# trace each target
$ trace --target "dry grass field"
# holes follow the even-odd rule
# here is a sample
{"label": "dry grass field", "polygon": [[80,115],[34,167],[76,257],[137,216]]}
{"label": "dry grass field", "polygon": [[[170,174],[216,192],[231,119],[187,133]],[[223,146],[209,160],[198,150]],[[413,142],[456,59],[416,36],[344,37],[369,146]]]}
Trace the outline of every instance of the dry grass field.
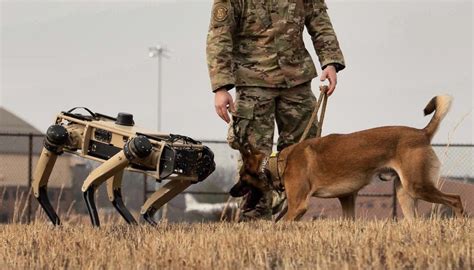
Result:
{"label": "dry grass field", "polygon": [[134,227],[125,225],[107,224],[96,230],[89,225],[65,225],[55,228],[44,222],[28,225],[15,224],[7,225],[0,225],[0,268],[5,269],[185,269],[474,269],[473,249],[474,241],[472,219],[434,220],[404,221],[366,221],[318,220],[310,222],[288,223],[255,222],[242,224],[230,223],[174,224],[162,223],[156,228],[144,225]]}

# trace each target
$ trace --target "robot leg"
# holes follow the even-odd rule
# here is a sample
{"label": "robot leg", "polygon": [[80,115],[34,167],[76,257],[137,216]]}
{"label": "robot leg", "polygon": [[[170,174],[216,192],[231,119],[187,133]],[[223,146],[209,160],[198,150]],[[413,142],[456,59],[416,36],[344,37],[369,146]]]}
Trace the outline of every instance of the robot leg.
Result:
{"label": "robot leg", "polygon": [[53,125],[48,128],[44,142],[44,146],[33,175],[33,179],[32,186],[34,195],[43,209],[46,213],[48,217],[54,225],[60,225],[60,220],[49,200],[47,193],[47,185],[52,171],[58,156],[58,155],[62,154],[62,148],[67,141],[69,136],[67,131],[62,125]]}
{"label": "robot leg", "polygon": [[158,190],[153,193],[145,202],[141,209],[141,215],[149,224],[154,225],[158,224],[153,220],[153,216],[156,212],[159,209],[165,204],[182,192],[193,183],[191,181],[177,180],[171,180]]}
{"label": "robot leg", "polygon": [[115,208],[125,220],[129,224],[137,225],[137,222],[130,212],[125,206],[122,199],[121,186],[123,174],[123,169],[107,181],[107,191],[109,200],[110,200]]}
{"label": "robot leg", "polygon": [[[127,167],[133,159],[145,158],[150,155],[153,147],[148,139],[143,136],[138,136],[127,142],[123,149],[93,171],[90,174],[85,181],[82,187],[83,194],[90,216],[93,226],[99,227],[100,223],[94,197],[96,189],[104,182],[108,179],[116,175]],[[123,208],[126,207],[122,204]]]}

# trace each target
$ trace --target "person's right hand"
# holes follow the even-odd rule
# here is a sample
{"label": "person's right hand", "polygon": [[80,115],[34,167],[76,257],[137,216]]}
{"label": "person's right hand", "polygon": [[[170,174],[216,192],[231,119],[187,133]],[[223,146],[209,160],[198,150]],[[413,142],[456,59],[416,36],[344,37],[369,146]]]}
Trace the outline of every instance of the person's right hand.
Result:
{"label": "person's right hand", "polygon": [[235,111],[234,104],[232,96],[228,93],[227,89],[220,89],[215,92],[215,108],[216,112],[219,116],[221,118],[227,123],[231,122],[230,121],[230,118],[228,112],[229,108],[231,112]]}

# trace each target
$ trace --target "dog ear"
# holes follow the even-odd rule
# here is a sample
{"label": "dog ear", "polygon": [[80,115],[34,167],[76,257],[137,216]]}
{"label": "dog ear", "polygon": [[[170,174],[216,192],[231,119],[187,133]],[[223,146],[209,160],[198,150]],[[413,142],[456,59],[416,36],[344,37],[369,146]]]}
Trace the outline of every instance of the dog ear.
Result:
{"label": "dog ear", "polygon": [[249,150],[252,155],[256,155],[262,152],[260,152],[260,151],[251,144],[247,144],[249,145]]}
{"label": "dog ear", "polygon": [[251,144],[249,143],[248,145],[249,151],[252,156],[258,156],[263,154],[262,151],[261,151],[256,148]]}
{"label": "dog ear", "polygon": [[260,163],[264,157],[264,153],[259,150],[249,143],[247,143],[242,147],[238,148],[241,154],[243,163],[243,167],[247,170],[249,170],[255,173],[259,170]]}
{"label": "dog ear", "polygon": [[251,145],[247,143],[248,144],[242,145],[240,146],[239,151],[240,152],[243,159],[247,159],[251,154],[252,153],[251,150],[252,145],[251,147]]}

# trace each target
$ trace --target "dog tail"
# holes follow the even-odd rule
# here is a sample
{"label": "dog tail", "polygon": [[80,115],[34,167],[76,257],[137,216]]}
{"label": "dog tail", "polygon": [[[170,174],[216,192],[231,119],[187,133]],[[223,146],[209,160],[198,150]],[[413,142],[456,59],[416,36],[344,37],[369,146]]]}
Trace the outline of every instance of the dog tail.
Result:
{"label": "dog tail", "polygon": [[424,110],[424,116],[429,115],[435,111],[434,115],[428,125],[423,129],[429,138],[431,140],[436,132],[442,119],[443,119],[449,110],[451,105],[452,97],[448,95],[442,95],[433,97],[427,105]]}

